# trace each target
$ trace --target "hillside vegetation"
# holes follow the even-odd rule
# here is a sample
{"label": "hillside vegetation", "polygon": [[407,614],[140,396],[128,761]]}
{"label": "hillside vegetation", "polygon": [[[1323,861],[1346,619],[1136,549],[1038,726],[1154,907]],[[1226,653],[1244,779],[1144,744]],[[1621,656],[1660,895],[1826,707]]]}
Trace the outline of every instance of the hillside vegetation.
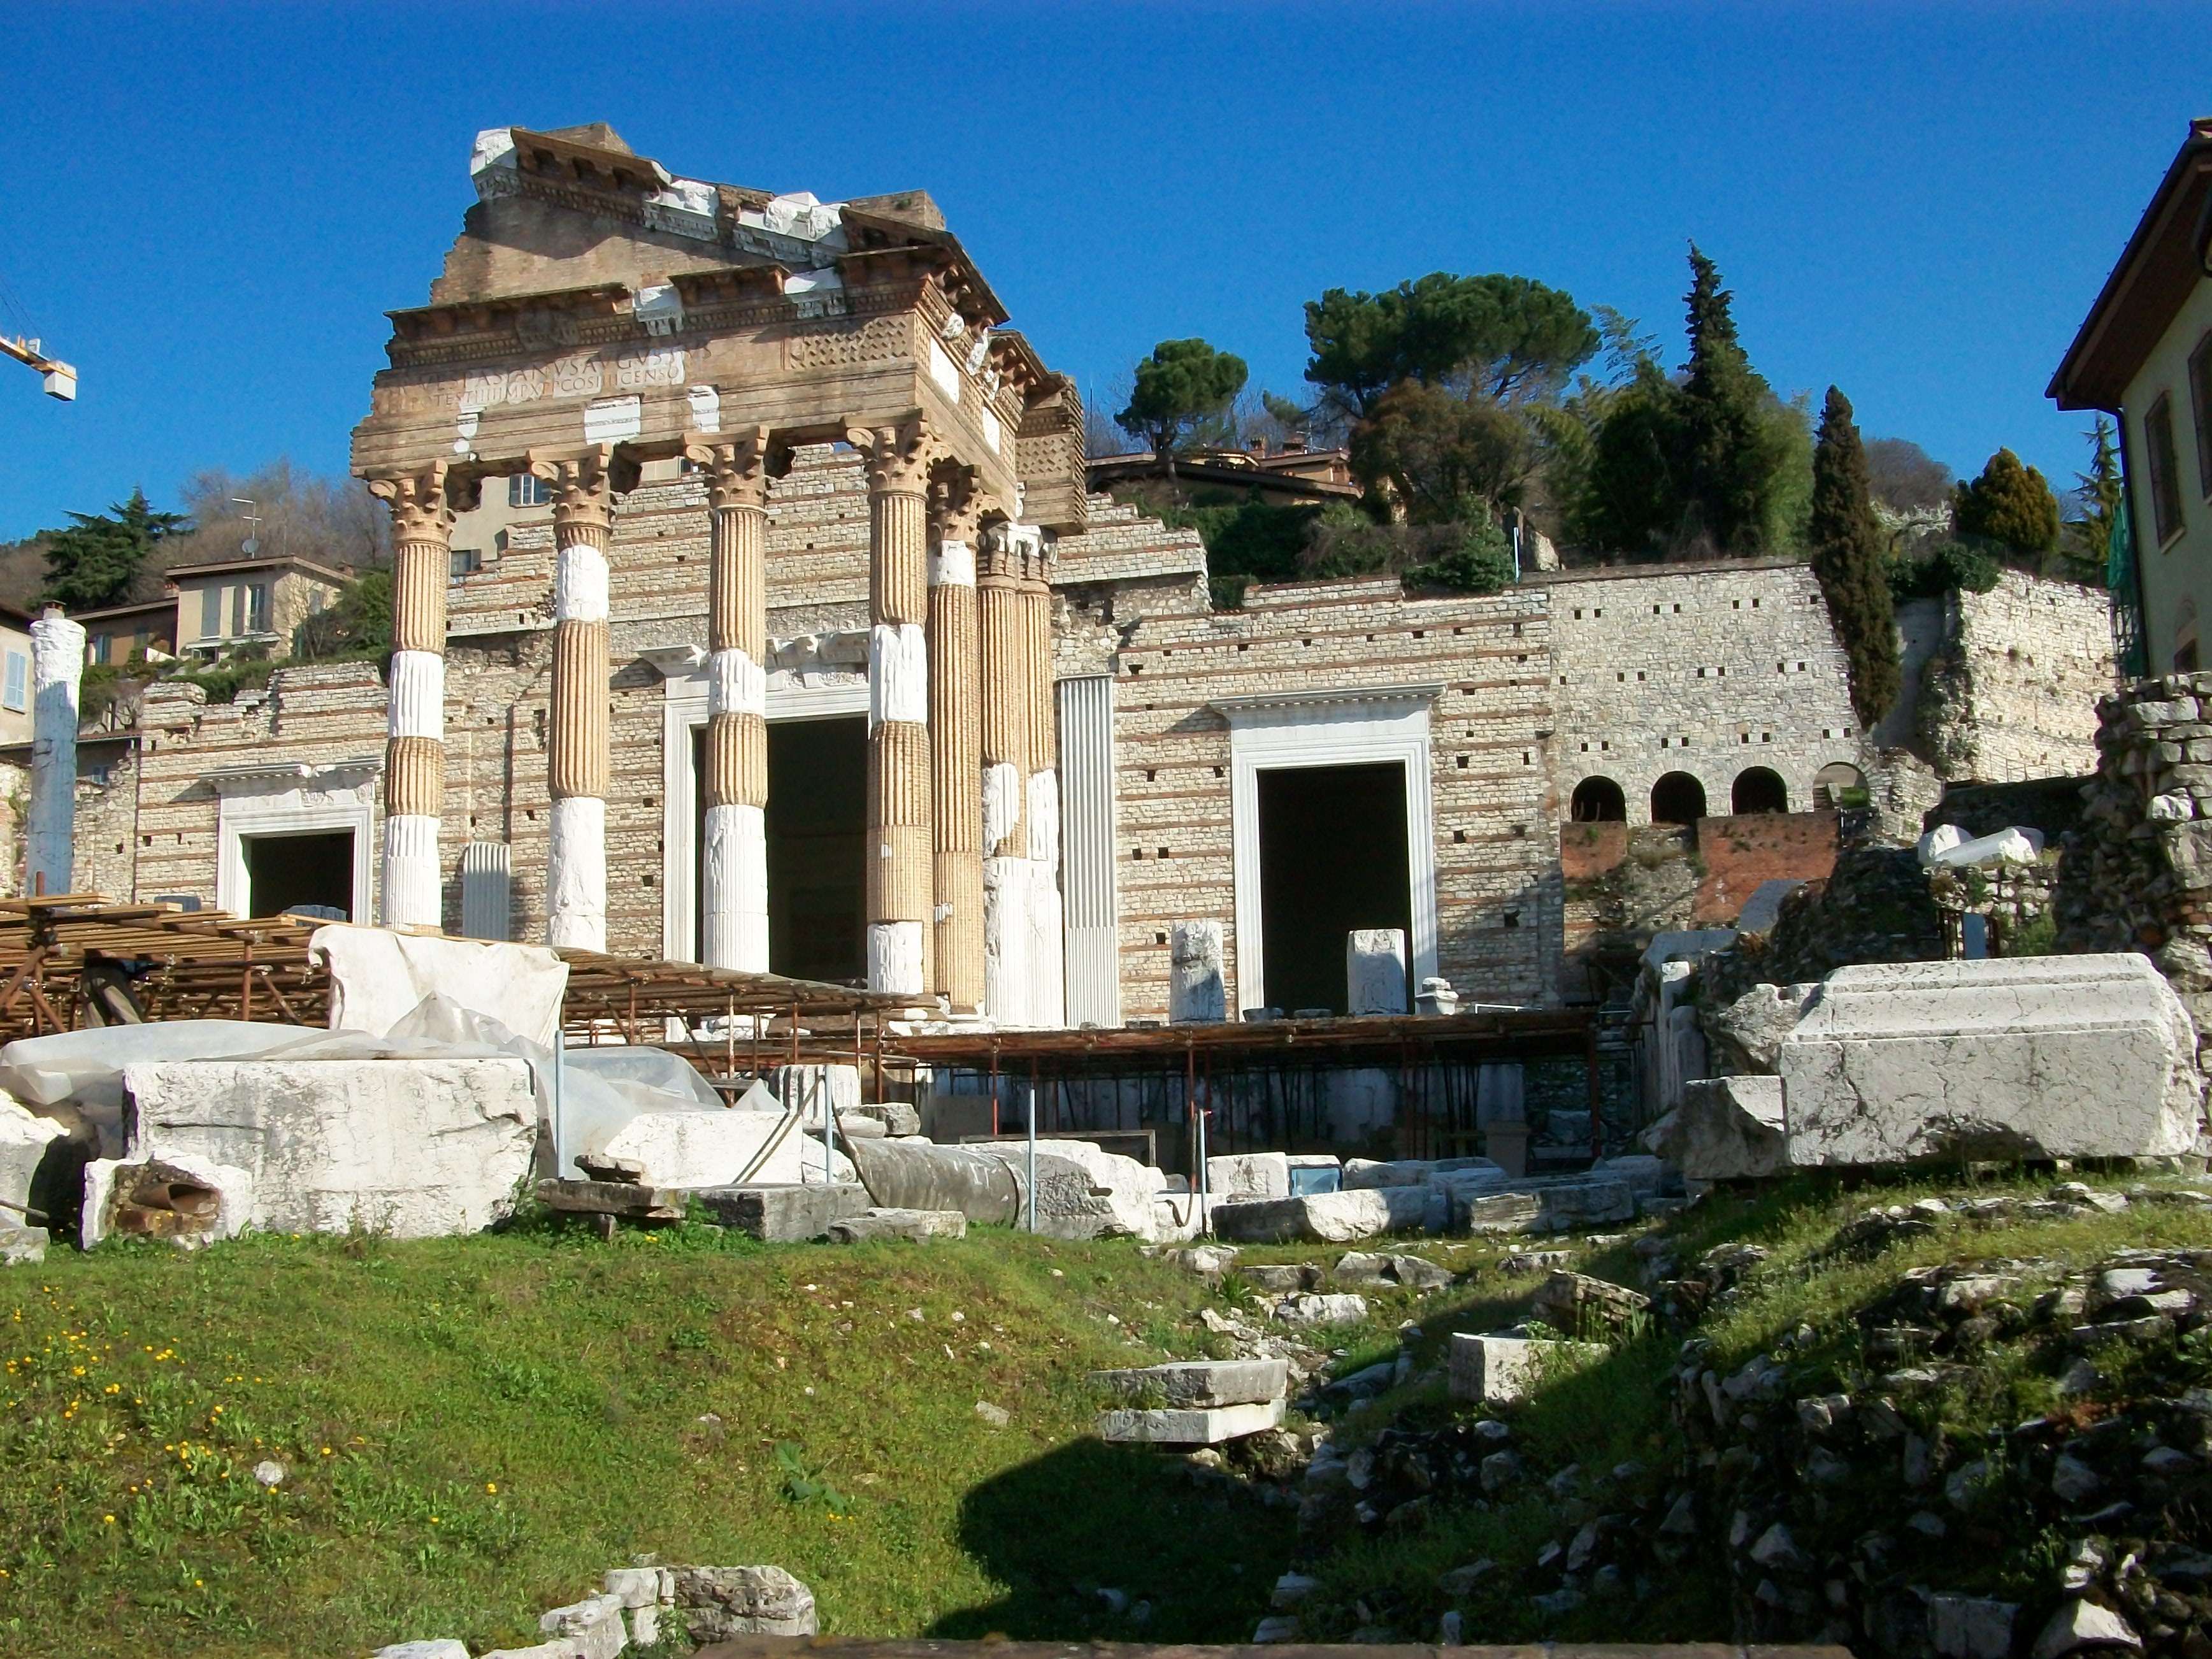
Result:
{"label": "hillside vegetation", "polygon": [[[401,1638],[456,1635],[481,1648],[532,1639],[536,1616],[629,1559],[783,1565],[814,1589],[825,1631],[860,1635],[1247,1640],[1287,1569],[1318,1580],[1300,1612],[1307,1637],[1430,1639],[1456,1609],[1467,1639],[1723,1639],[1767,1617],[1729,1534],[1730,1493],[1786,1520],[1817,1499],[1838,1528],[1905,1539],[1915,1583],[2021,1601],[2023,1622],[2048,1611],[2069,1537],[2026,1500],[1964,1515],[1942,1494],[1996,1428],[2027,1481],[2049,1456],[2003,1437],[2030,1418],[2069,1425],[2124,1414],[2130,1394],[2212,1382],[2212,1358],[2185,1333],[2101,1358],[2096,1388],[2062,1393],[2071,1351],[2032,1310],[2069,1273],[2130,1248],[2212,1250],[2212,1224],[2195,1206],[2142,1197],[2116,1212],[2042,1199],[2048,1180],[1970,1191],[2018,1201],[1978,1219],[1943,1182],[1796,1182],[1597,1241],[1409,1242],[1459,1278],[1430,1296],[1364,1283],[1368,1318],[1320,1334],[1341,1376],[1403,1351],[1401,1385],[1331,1416],[1332,1455],[1370,1452],[1368,1489],[1301,1477],[1294,1442],[1223,1467],[1092,1440],[1088,1369],[1232,1350],[1267,1304],[1243,1271],[1260,1263],[1333,1264],[1334,1249],[1248,1249],[1218,1287],[1123,1240],[1077,1245],[990,1231],[927,1246],[759,1248],[697,1225],[599,1242],[532,1222],[497,1236],[440,1242],[252,1237],[188,1255],[145,1245],[65,1254],[0,1279],[0,1640],[10,1654],[356,1655]],[[1550,1246],[1616,1282],[1667,1288],[1597,1363],[1556,1376],[1531,1402],[1488,1413],[1447,1401],[1441,1368],[1452,1329],[1491,1330],[1522,1316],[1550,1266],[1517,1253]],[[1808,1445],[1777,1440],[1797,1396],[1886,1392],[1931,1463],[1932,1489],[1910,1489],[1871,1460],[1831,1492],[1797,1491],[1781,1473]],[[1944,1327],[1921,1380],[1897,1383],[1893,1304],[1916,1268],[2002,1258],[2014,1263],[1987,1327]],[[1720,1435],[1699,1424],[1705,1370],[1766,1390]],[[1797,1539],[1814,1574],[1774,1592],[1821,1601],[1820,1553],[1840,1545],[1801,1516]],[[1486,1487],[1472,1452],[1514,1451],[1514,1478]],[[1941,1540],[1900,1529],[1922,1510],[1949,1518]],[[1864,1212],[1949,1196],[1869,1229]],[[2130,1523],[2188,1531],[2206,1510]],[[267,1459],[286,1476],[265,1492],[252,1472]],[[1688,1492],[1687,1531],[1662,1532]],[[1873,1572],[1854,1605],[1880,1605]]]}

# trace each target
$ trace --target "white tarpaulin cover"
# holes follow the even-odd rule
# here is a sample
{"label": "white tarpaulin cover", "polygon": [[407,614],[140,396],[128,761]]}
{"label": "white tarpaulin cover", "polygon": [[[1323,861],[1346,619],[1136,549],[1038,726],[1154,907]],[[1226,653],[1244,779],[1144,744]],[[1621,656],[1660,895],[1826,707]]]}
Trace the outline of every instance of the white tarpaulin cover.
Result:
{"label": "white tarpaulin cover", "polygon": [[309,942],[309,960],[327,968],[331,978],[331,1028],[387,1033],[434,994],[470,1012],[485,1016],[541,1048],[550,1048],[555,1042],[568,975],[568,967],[551,951],[537,946],[458,939],[352,925],[331,925],[317,929]]}

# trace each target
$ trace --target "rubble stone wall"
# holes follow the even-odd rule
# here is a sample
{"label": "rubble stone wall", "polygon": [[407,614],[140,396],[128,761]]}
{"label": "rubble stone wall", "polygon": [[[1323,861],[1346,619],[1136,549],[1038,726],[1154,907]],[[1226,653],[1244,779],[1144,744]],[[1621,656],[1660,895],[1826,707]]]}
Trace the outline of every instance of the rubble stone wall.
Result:
{"label": "rubble stone wall", "polygon": [[2007,569],[1986,593],[1953,592],[1941,601],[1941,633],[1906,690],[1917,747],[1947,781],[1997,782],[2087,774],[2096,765],[2096,699],[2112,690],[2115,677],[2108,596],[2104,591]]}
{"label": "rubble stone wall", "polygon": [[2066,839],[2053,900],[2058,948],[2063,951],[2145,951],[2166,975],[2199,1026],[2201,1065],[2208,1055],[2207,1031],[2212,1031],[2212,674],[2166,676],[2138,681],[2098,701],[2097,775],[2086,789],[2082,827]]}
{"label": "rubble stone wall", "polygon": [[1552,610],[1552,684],[1558,713],[1558,789],[1563,817],[1577,782],[1591,775],[1610,778],[1622,788],[1631,824],[1651,822],[1651,788],[1664,774],[1686,772],[1703,786],[1706,814],[1731,812],[1734,781],[1748,768],[1766,768],[1784,779],[1790,809],[1810,807],[1815,773],[1832,761],[1864,765],[1842,655],[1811,569],[1800,562],[1764,562],[1559,571],[1542,577]]}

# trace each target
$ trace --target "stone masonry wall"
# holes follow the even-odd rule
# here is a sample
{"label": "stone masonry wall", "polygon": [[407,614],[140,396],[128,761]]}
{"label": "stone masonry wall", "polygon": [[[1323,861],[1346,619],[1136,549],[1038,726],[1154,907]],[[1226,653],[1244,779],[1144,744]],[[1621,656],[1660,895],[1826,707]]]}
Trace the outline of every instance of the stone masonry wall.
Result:
{"label": "stone masonry wall", "polygon": [[1547,752],[1551,658],[1543,593],[1522,588],[1487,598],[1407,599],[1395,577],[1251,588],[1243,611],[1147,615],[1135,621],[1116,659],[1115,714],[1122,1001],[1124,1018],[1165,1017],[1171,924],[1194,917],[1220,919],[1231,963],[1237,948],[1230,783],[1231,732],[1207,704],[1220,697],[1441,683],[1447,687],[1431,709],[1431,789],[1437,885],[1438,971],[1470,999],[1537,1002],[1551,996],[1559,945],[1556,818]]}
{"label": "stone masonry wall", "polygon": [[2004,570],[1987,593],[1954,592],[1942,599],[1942,635],[1918,677],[1913,721],[1917,746],[1947,781],[1998,782],[2057,776],[2083,776],[2097,768],[2097,699],[2112,690],[2115,677],[2108,596],[2103,590]]}
{"label": "stone masonry wall", "polygon": [[1608,777],[1622,787],[1631,824],[1650,823],[1651,787],[1667,773],[1687,772],[1703,785],[1707,814],[1730,812],[1734,780],[1747,768],[1765,767],[1783,777],[1792,811],[1811,806],[1814,774],[1832,761],[1863,765],[1841,653],[1810,568],[1800,563],[1768,562],[1549,572],[1542,579],[1551,607],[1552,689],[1558,712],[1557,764],[1560,815],[1566,815],[1576,784],[1592,775]]}

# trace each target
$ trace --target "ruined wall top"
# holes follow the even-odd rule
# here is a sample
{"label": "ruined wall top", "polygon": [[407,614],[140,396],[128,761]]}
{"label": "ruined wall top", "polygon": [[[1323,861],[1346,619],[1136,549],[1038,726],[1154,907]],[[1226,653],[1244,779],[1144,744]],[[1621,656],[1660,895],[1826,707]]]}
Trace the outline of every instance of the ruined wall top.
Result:
{"label": "ruined wall top", "polygon": [[391,367],[376,375],[369,416],[354,432],[353,470],[375,480],[442,470],[439,485],[462,506],[480,482],[598,446],[618,446],[635,461],[678,455],[702,435],[757,425],[787,443],[841,440],[848,428],[919,416],[941,455],[972,467],[984,492],[1009,504],[1025,489],[1030,516],[1054,528],[1080,528],[1084,514],[1080,400],[1018,335],[998,330],[1006,313],[925,191],[831,203],[682,178],[635,152],[599,125],[549,132],[499,127],[478,135],[471,165],[477,197],[424,307],[392,312]]}

